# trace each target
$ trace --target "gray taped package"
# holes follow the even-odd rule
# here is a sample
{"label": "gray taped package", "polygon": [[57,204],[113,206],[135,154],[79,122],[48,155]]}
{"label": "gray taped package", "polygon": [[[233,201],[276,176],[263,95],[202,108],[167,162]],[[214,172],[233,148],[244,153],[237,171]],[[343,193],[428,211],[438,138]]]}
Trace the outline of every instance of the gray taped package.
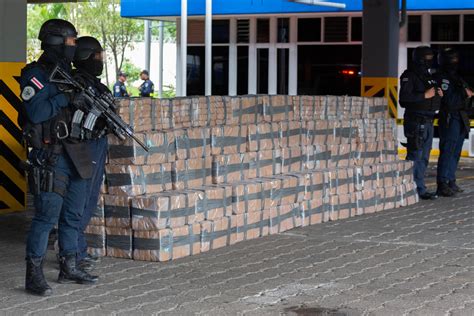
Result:
{"label": "gray taped package", "polygon": [[132,228],[116,228],[106,227],[106,240],[107,256],[112,257],[119,258],[132,259]]}
{"label": "gray taped package", "polygon": [[130,197],[125,196],[105,195],[103,197],[104,202],[104,206],[105,224],[107,227],[124,228],[131,228],[130,205]]}
{"label": "gray taped package", "polygon": [[263,95],[258,97],[258,102],[262,107],[262,112],[263,120],[267,122],[273,122],[290,121],[295,119],[293,105],[293,100],[291,96],[285,95]]}
{"label": "gray taped package", "polygon": [[205,185],[212,184],[212,157],[206,157],[202,158],[183,160],[178,160],[173,163],[172,177],[173,183],[173,189],[178,190],[188,189]]}
{"label": "gray taped package", "polygon": [[229,245],[230,233],[230,217],[224,217],[217,220],[209,221],[205,221],[201,222],[201,252],[205,252],[212,249],[216,249],[224,247]]}
{"label": "gray taped package", "polygon": [[194,224],[192,225],[187,225],[170,229],[164,229],[152,231],[135,231],[133,237],[134,250],[133,251],[133,257],[135,260],[148,261],[167,261],[182,258],[187,256],[199,254],[201,251],[201,228],[200,224]]}
{"label": "gray taped package", "polygon": [[102,257],[106,255],[106,236],[105,227],[103,226],[88,225],[84,232],[85,237],[88,248],[87,250],[89,254],[96,256]]}
{"label": "gray taped package", "polygon": [[270,123],[263,122],[258,124],[250,124],[247,126],[248,130],[248,136],[247,151],[250,152],[268,150],[280,148],[279,137],[279,124],[274,122]]}
{"label": "gray taped package", "polygon": [[218,127],[213,127],[211,130],[211,141],[212,155],[216,155],[239,154],[245,152],[247,148],[247,144],[248,130],[247,126],[222,126]]}
{"label": "gray taped package", "polygon": [[196,128],[180,129],[174,131],[176,147],[177,160],[192,159],[201,158],[206,157],[211,155],[211,143],[210,129],[207,127],[200,127]]}
{"label": "gray taped package", "polygon": [[263,188],[262,183],[254,180],[249,180],[247,181],[237,182],[232,184],[232,200],[233,214],[238,214],[247,213],[253,211],[258,211],[263,209]]}

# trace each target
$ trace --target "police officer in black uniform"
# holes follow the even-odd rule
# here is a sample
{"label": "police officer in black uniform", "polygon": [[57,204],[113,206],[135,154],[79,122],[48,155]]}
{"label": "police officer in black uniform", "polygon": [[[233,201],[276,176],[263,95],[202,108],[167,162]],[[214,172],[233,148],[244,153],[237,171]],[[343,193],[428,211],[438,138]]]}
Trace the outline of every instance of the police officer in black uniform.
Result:
{"label": "police officer in black uniform", "polygon": [[[92,132],[84,134],[83,137],[87,140],[92,152],[94,168],[92,178],[89,183],[87,191],[86,204],[80,223],[78,234],[78,243],[77,266],[86,271],[91,271],[100,258],[87,254],[88,247],[84,232],[98,203],[100,188],[102,184],[104,172],[107,151],[106,122],[101,118],[99,118]],[[74,79],[86,87],[92,87],[98,95],[107,94],[112,99],[112,94],[106,86],[100,82],[98,77],[102,75],[104,64],[103,49],[98,40],[92,37],[86,36],[78,38],[77,43],[77,48],[73,64],[76,68],[73,72]]]}
{"label": "police officer in black uniform", "polygon": [[120,98],[129,97],[125,84],[126,79],[127,81],[127,76],[124,72],[120,72],[118,75],[118,79],[113,88],[113,96],[117,98]]}
{"label": "police officer in black uniform", "polygon": [[30,191],[34,196],[35,214],[27,237],[25,290],[29,293],[42,296],[52,295],[52,289],[47,283],[43,274],[43,263],[47,248],[49,234],[54,225],[58,224],[60,267],[58,282],[88,284],[97,282],[98,278],[76,268],[77,233],[82,212],[84,208],[87,183],[91,176],[92,166],[89,149],[86,143],[70,138],[69,134],[72,114],[76,97],[70,87],[50,82],[50,76],[56,65],[67,71],[71,71],[71,63],[75,53],[77,32],[72,24],[64,20],[52,19],[43,24],[39,33],[43,53],[38,61],[27,65],[22,71],[20,80],[21,94],[23,101],[20,120],[28,146],[33,148],[29,154],[27,163]]}
{"label": "police officer in black uniform", "polygon": [[151,95],[154,91],[154,84],[149,78],[149,72],[146,70],[144,70],[140,73],[140,77],[144,82],[140,85],[139,89],[140,93],[140,97],[150,97]]}
{"label": "police officer in black uniform", "polygon": [[439,118],[440,155],[438,160],[437,181],[438,187],[437,191],[438,195],[449,197],[453,196],[457,193],[463,191],[456,183],[455,173],[458,165],[464,141],[470,130],[469,114],[471,107],[471,98],[473,95],[473,91],[461,77],[458,72],[459,55],[457,51],[451,48],[447,48],[440,51],[438,58],[438,62],[440,66],[439,72],[436,75],[437,82],[442,89],[444,94],[442,100]]}
{"label": "police officer in black uniform", "polygon": [[401,107],[405,108],[404,121],[404,133],[407,139],[407,155],[406,159],[414,162],[414,179],[416,183],[418,193],[421,199],[437,199],[437,194],[427,191],[424,179],[427,166],[428,166],[434,131],[433,124],[435,113],[439,110],[442,96],[442,91],[438,86],[432,75],[431,70],[433,63],[434,54],[431,48],[425,46],[421,46],[414,49],[412,57],[413,66],[406,70],[401,76],[400,80],[401,84],[399,98]]}

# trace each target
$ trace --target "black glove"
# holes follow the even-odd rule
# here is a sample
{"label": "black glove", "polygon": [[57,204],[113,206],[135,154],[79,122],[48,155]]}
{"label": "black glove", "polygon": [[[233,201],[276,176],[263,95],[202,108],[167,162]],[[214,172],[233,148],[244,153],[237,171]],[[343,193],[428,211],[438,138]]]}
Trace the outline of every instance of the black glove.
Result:
{"label": "black glove", "polygon": [[89,108],[89,107],[85,93],[86,92],[80,91],[82,92],[77,92],[73,94],[70,100],[70,102],[75,108],[83,111],[87,111]]}

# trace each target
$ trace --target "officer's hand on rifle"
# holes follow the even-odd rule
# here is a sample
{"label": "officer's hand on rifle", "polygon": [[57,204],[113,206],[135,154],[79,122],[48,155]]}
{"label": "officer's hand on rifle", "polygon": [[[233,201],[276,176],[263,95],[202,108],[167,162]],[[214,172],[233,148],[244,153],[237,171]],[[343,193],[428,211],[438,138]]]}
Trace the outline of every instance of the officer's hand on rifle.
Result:
{"label": "officer's hand on rifle", "polygon": [[89,107],[86,100],[85,93],[82,91],[74,93],[71,103],[78,109],[83,110],[87,110]]}
{"label": "officer's hand on rifle", "polygon": [[435,88],[433,87],[425,91],[425,95],[424,93],[425,99],[429,99],[434,97],[436,93]]}
{"label": "officer's hand on rifle", "polygon": [[474,94],[472,90],[468,88],[465,89],[467,95],[469,98],[473,96]]}
{"label": "officer's hand on rifle", "polygon": [[444,95],[443,90],[441,88],[437,88],[437,94],[441,97],[445,96]]}

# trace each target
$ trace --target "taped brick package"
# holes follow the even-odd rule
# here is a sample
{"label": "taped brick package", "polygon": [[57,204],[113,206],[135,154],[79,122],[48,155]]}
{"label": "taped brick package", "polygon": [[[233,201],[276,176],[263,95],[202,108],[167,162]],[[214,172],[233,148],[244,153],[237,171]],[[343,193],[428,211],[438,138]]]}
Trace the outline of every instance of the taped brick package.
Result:
{"label": "taped brick package", "polygon": [[328,172],[320,170],[321,171],[313,171],[300,174],[304,176],[305,191],[304,198],[306,200],[312,200],[321,199],[329,195],[329,191],[330,187],[329,182],[330,179],[324,175]]}
{"label": "taped brick package", "polygon": [[107,256],[112,257],[119,258],[132,259],[132,228],[120,228],[106,227],[106,242]]}
{"label": "taped brick package", "polygon": [[376,193],[374,189],[365,189],[362,191],[362,198],[359,202],[359,207],[363,207],[363,214],[368,214],[375,213],[376,211],[376,202],[377,204],[376,197]]}
{"label": "taped brick package", "polygon": [[124,228],[131,228],[130,203],[130,197],[125,196],[103,195],[104,203],[105,224],[107,227]]}
{"label": "taped brick package", "polygon": [[295,119],[293,107],[293,101],[291,96],[283,95],[263,95],[258,97],[258,103],[262,105],[262,112],[263,120],[267,122],[272,122],[291,121]]}
{"label": "taped brick package", "polygon": [[316,199],[300,202],[301,216],[301,222],[302,226],[315,225],[323,222],[324,217],[324,213],[327,212],[327,202],[324,201],[327,200],[322,198],[320,199]]}
{"label": "taped brick package", "polygon": [[255,153],[256,157],[256,161],[255,174],[251,171],[248,177],[251,179],[257,177],[268,177],[273,175],[277,175],[282,173],[282,152],[279,148],[274,150],[268,150],[260,151]]}
{"label": "taped brick package", "polygon": [[237,182],[239,181],[256,178],[257,174],[257,153],[242,153],[244,154],[223,155],[215,156],[213,157],[212,168],[213,183],[216,184]]}
{"label": "taped brick package", "polygon": [[211,129],[211,139],[212,155],[240,154],[246,151],[247,147],[248,128],[244,125],[245,126],[225,126],[215,127]]}
{"label": "taped brick package", "polygon": [[261,113],[262,111],[261,107],[258,106],[256,96],[244,96],[240,97],[231,97],[230,102],[232,110],[232,119],[227,123],[234,125],[257,124],[262,121]]}
{"label": "taped brick package", "polygon": [[298,227],[298,222],[301,227],[302,221],[298,219],[301,215],[300,204],[296,203],[292,203],[294,204],[283,205],[276,207],[270,208],[270,226],[269,233],[274,234],[281,233],[292,229]]}
{"label": "taped brick package", "polygon": [[89,223],[89,225],[98,226],[104,226],[105,224],[104,205],[104,200],[102,195],[100,195],[99,198],[97,207],[93,209]]}
{"label": "taped brick package", "polygon": [[145,134],[137,134],[135,135],[149,147],[149,151],[147,152],[139,145],[134,141],[128,138],[121,142],[116,136],[109,136],[109,151],[108,149],[109,163],[112,164],[127,165],[132,164],[136,165],[155,164],[170,162],[175,161],[176,151],[174,133],[169,131],[157,132],[148,132]]}
{"label": "taped brick package", "polygon": [[232,184],[232,200],[233,214],[240,214],[247,213],[251,211],[263,210],[263,187],[262,183],[254,180],[249,180],[247,181],[237,182]]}
{"label": "taped brick package", "polygon": [[269,150],[280,148],[279,137],[279,127],[278,123],[271,122],[273,123],[263,123],[246,125],[248,129],[247,133],[248,137],[247,150],[249,152]]}
{"label": "taped brick package", "polygon": [[107,165],[106,168],[108,192],[113,195],[136,196],[148,193],[156,193],[172,189],[172,184],[171,177],[172,167],[171,163],[162,163],[153,165],[137,166],[131,165],[127,166],[123,165]]}
{"label": "taped brick package", "polygon": [[380,150],[381,156],[381,161],[382,163],[387,162],[392,162],[396,161],[398,153],[398,150],[394,141],[381,141],[377,143]]}
{"label": "taped brick package", "polygon": [[172,171],[173,189],[178,190],[188,189],[205,185],[212,184],[212,157],[207,157],[203,158],[192,159],[182,160],[178,160],[172,164]]}
{"label": "taped brick package", "polygon": [[305,126],[302,122],[298,121],[286,121],[279,123],[279,139],[280,147],[283,148],[296,147],[303,146],[308,144],[305,130]]}
{"label": "taped brick package", "polygon": [[232,210],[232,186],[221,186],[216,185],[212,186],[198,187],[191,190],[198,192],[198,198],[196,202],[196,214],[201,214],[203,220],[216,220],[231,214]]}
{"label": "taped brick package", "polygon": [[201,222],[201,252],[205,252],[212,249],[216,249],[224,247],[229,244],[230,234],[230,217],[224,217],[218,220],[210,221],[205,221]]}
{"label": "taped brick package", "polygon": [[393,209],[396,207],[397,199],[397,188],[394,184],[394,186],[385,187],[384,190],[384,210],[388,210]]}
{"label": "taped brick package", "polygon": [[380,151],[377,150],[377,143],[360,143],[352,147],[356,149],[351,152],[353,153],[352,157],[354,161],[354,164],[359,165],[371,165],[380,162]]}
{"label": "taped brick package", "polygon": [[135,231],[133,237],[134,250],[133,251],[133,257],[135,260],[150,261],[168,261],[173,259],[177,259],[193,255],[199,254],[201,251],[200,235],[201,233],[199,224],[194,224],[192,225],[187,225],[170,229],[165,229],[154,231]]}
{"label": "taped brick package", "polygon": [[[281,148],[282,157],[281,161],[282,169],[282,174],[293,172],[300,172],[305,170],[307,156],[300,147],[292,147],[288,148]],[[314,150],[313,153],[314,156]],[[304,146],[307,147],[309,146]]]}
{"label": "taped brick package", "polygon": [[272,177],[273,178],[259,178],[252,180],[261,184],[263,209],[268,209],[280,205],[282,197],[281,194],[281,179],[276,178]]}
{"label": "taped brick package", "polygon": [[168,192],[149,196],[136,197],[131,201],[132,228],[139,231],[146,230],[154,230],[184,226],[186,224],[195,222],[197,202],[199,196],[197,192],[179,191],[172,191]]}
{"label": "taped brick package", "polygon": [[349,144],[342,144],[338,145],[331,145],[331,164],[330,168],[343,167],[347,167],[354,164],[351,160],[351,145]]}
{"label": "taped brick package", "polygon": [[84,232],[86,240],[88,247],[88,253],[92,255],[102,257],[106,255],[106,236],[105,227],[103,226],[88,225]]}
{"label": "taped brick package", "polygon": [[173,103],[172,99],[153,99],[154,105],[151,109],[152,113],[151,116],[155,119],[153,120],[154,126],[153,130],[166,130],[170,129],[175,128],[174,118],[172,110],[173,108]]}
{"label": "taped brick package", "polygon": [[201,158],[211,156],[210,133],[210,129],[206,127],[200,127],[196,128],[179,129],[174,132],[176,144],[176,160],[192,159]]}
{"label": "taped brick package", "polygon": [[266,210],[262,211],[252,211],[252,212],[235,215],[230,216],[230,227],[229,244],[234,244],[241,241],[254,239],[265,236],[269,235],[270,221],[270,210]]}
{"label": "taped brick package", "polygon": [[118,103],[117,112],[125,122],[129,124],[134,130],[136,132],[150,131],[154,129],[152,113],[151,109],[153,103],[151,98],[136,98],[132,99],[121,99]]}
{"label": "taped brick package", "polygon": [[301,174],[283,174],[285,175],[276,176],[272,177],[281,181],[281,185],[280,194],[281,198],[280,205],[284,205],[288,204],[299,203],[305,199],[306,183],[306,178]]}

